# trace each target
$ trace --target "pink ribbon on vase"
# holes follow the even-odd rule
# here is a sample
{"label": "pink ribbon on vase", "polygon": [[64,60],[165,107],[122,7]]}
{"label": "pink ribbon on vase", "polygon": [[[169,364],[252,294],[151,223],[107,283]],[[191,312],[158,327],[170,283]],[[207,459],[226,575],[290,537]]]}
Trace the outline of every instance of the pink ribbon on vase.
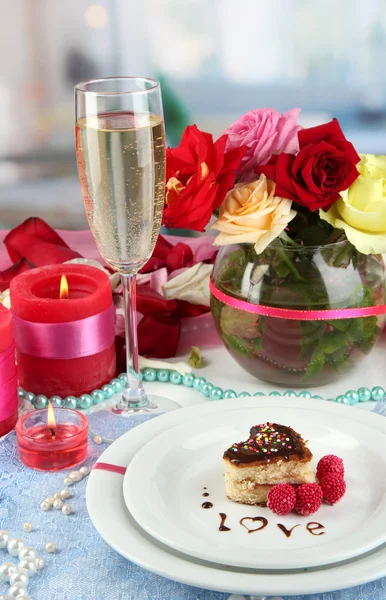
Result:
{"label": "pink ribbon on vase", "polygon": [[93,355],[101,352],[111,347],[115,339],[115,310],[113,304],[110,307],[98,314],[75,321],[63,323],[41,323],[29,321],[20,318],[13,313],[13,325],[15,344],[17,350],[27,355],[50,359],[70,359]]}
{"label": "pink ribbon on vase", "polygon": [[0,354],[0,422],[4,421],[12,415],[16,411],[18,403],[17,388],[17,372],[14,354],[14,343],[12,345]]}
{"label": "pink ribbon on vase", "polygon": [[374,306],[364,307],[314,310],[288,309],[255,304],[231,296],[219,290],[211,280],[209,286],[213,296],[225,304],[233,308],[264,316],[290,320],[318,320],[341,319],[376,316],[386,314],[386,304]]}

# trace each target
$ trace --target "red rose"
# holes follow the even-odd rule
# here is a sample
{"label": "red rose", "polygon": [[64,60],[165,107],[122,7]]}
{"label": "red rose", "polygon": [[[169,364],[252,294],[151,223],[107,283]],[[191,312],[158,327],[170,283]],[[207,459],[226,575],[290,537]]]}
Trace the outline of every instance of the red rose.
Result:
{"label": "red rose", "polygon": [[352,144],[346,140],[337,120],[335,119],[329,123],[308,129],[298,131],[299,151],[297,155],[281,154],[272,156],[268,164],[254,169],[258,174],[262,173],[276,182],[275,195],[292,200],[312,211],[322,208],[327,211],[338,199],[340,192],[349,188],[359,175],[356,165],[360,159]]}
{"label": "red rose", "polygon": [[167,168],[166,177],[167,182],[163,223],[167,228],[185,228],[203,232],[208,223],[214,210],[220,206],[228,190],[233,187],[238,168],[245,151],[245,146],[225,152],[227,136],[223,135],[215,143],[211,134],[199,130],[195,124],[187,127],[183,133],[180,145],[173,149],[167,148],[166,161]]}

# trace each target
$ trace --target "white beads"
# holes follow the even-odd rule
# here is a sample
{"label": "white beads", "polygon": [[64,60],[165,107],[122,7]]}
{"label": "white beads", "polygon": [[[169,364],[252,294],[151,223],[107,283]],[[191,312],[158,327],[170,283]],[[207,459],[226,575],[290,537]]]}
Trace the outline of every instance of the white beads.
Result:
{"label": "white beads", "polygon": [[23,592],[25,597],[25,595],[27,591],[25,587],[22,583],[18,582],[11,586],[9,590],[8,589],[8,594],[10,598],[16,598],[20,596],[23,597]]}
{"label": "white beads", "polygon": [[48,542],[45,547],[46,551],[46,552],[51,553],[55,553],[56,551],[56,544],[53,542]]}
{"label": "white beads", "polygon": [[[63,514],[67,516],[71,514],[74,511],[69,503],[64,503],[64,499],[65,500],[71,497],[71,493],[67,486],[60,492],[56,492],[54,495],[47,498],[40,505],[41,509],[45,511],[53,508],[59,511],[61,510]],[[72,485],[75,481],[79,481],[90,472],[87,467],[82,467],[83,471],[83,475],[80,471],[75,471],[71,472],[66,483],[68,485]],[[1,534],[0,536],[0,543],[1,541]],[[5,534],[8,532],[2,532]],[[31,529],[32,531],[32,524]]]}
{"label": "white beads", "polygon": [[0,530],[0,548],[6,548],[8,544],[9,538],[9,534],[8,532],[4,530]]}
{"label": "white beads", "polygon": [[62,499],[56,499],[53,505],[54,509],[59,510],[61,510],[63,506],[63,502]]}
{"label": "white beads", "polygon": [[71,493],[69,489],[68,488],[64,488],[60,493],[60,496],[62,500],[63,500],[67,499],[71,497]]}
{"label": "white beads", "polygon": [[80,481],[89,474],[90,471],[88,467],[84,466],[77,471],[72,471],[68,476],[64,478],[64,485],[69,486],[75,483]]}
{"label": "white beads", "polygon": [[0,580],[4,582],[8,582],[10,577],[10,571],[9,573],[10,568],[15,566],[13,563],[9,562],[5,562],[0,565]]}
{"label": "white beads", "polygon": [[32,523],[30,522],[25,522],[23,525],[23,529],[26,533],[30,533],[33,529]]}
{"label": "white beads", "polygon": [[22,538],[10,538],[8,542],[7,547],[8,553],[12,556],[18,556],[20,551],[21,551],[24,546],[24,542]]}
{"label": "white beads", "polygon": [[40,506],[41,510],[46,511],[48,511],[51,507],[52,505],[45,500],[46,501],[41,502]]}
{"label": "white beads", "polygon": [[[11,556],[19,556],[19,561],[18,565],[11,562],[5,562],[0,565],[0,582],[9,583],[10,587],[7,594],[0,594],[0,600],[8,600],[12,598],[23,600],[31,600],[27,590],[30,577],[35,575],[45,564],[44,559],[38,558],[36,550],[30,546],[26,546],[22,538],[10,537],[8,531],[0,530],[0,538],[1,548],[6,548]],[[56,551],[56,545],[51,541],[46,547],[47,551],[53,552]],[[28,532],[32,531],[32,524],[26,521],[23,525],[23,529]]]}
{"label": "white beads", "polygon": [[34,559],[24,559],[20,561],[19,566],[20,569],[25,570],[26,574],[30,577],[34,576],[37,572],[37,567],[36,560]]}
{"label": "white beads", "polygon": [[83,477],[80,471],[72,471],[69,476],[69,477],[72,482],[80,482]]}
{"label": "white beads", "polygon": [[35,560],[37,557],[37,553],[34,548],[27,546],[25,546],[20,550],[19,555],[19,560],[25,560],[23,559],[30,560]]}
{"label": "white beads", "polygon": [[96,434],[93,438],[94,443],[97,445],[101,445],[103,441],[101,436],[97,435]]}
{"label": "white beads", "polygon": [[9,581],[11,585],[13,585],[17,583],[21,583],[24,587],[27,587],[29,582],[29,578],[27,574],[19,570],[10,575]]}
{"label": "white beads", "polygon": [[71,514],[73,511],[72,506],[68,503],[64,503],[62,507],[62,513],[67,516]]}

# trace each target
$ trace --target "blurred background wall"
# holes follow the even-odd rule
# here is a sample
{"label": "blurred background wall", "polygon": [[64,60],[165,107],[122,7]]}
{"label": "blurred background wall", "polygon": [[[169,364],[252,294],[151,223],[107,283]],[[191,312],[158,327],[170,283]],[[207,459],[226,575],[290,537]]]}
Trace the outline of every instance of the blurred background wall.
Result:
{"label": "blurred background wall", "polygon": [[302,107],[301,123],[307,127],[337,116],[347,136],[362,152],[386,153],[386,0],[96,0],[0,0],[0,228],[12,227],[28,216],[37,215],[47,220],[54,227],[84,229],[86,224],[76,171],[73,132],[73,86],[80,80],[99,76],[126,75],[144,75],[162,78],[168,143],[175,146],[185,125],[192,122],[218,137],[233,120],[249,109],[270,106],[282,111],[297,106]]}

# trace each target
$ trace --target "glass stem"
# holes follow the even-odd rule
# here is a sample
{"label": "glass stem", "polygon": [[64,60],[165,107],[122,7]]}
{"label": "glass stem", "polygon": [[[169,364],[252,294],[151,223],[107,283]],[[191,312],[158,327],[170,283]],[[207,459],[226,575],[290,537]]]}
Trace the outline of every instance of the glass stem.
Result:
{"label": "glass stem", "polygon": [[142,408],[148,404],[148,400],[140,376],[138,349],[137,324],[136,317],[136,274],[121,274],[121,279],[124,290],[125,333],[126,347],[126,369],[127,379],[121,400],[118,406],[120,410],[125,410]]}

